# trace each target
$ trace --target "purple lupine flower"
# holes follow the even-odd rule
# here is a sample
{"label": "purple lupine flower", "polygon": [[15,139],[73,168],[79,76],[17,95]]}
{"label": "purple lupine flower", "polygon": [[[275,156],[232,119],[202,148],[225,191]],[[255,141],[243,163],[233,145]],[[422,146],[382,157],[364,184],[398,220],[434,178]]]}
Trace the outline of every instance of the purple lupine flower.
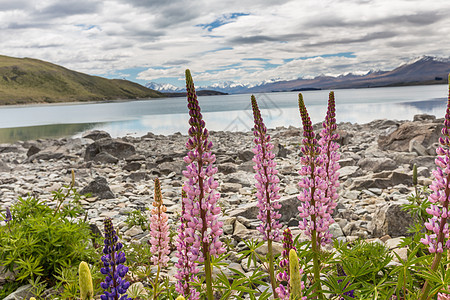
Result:
{"label": "purple lupine flower", "polygon": [[157,177],[155,180],[155,200],[152,205],[155,207],[151,210],[150,225],[150,233],[151,239],[150,239],[152,258],[151,256],[151,261],[156,265],[163,267],[167,266],[167,262],[169,261],[169,253],[170,255],[169,245],[170,237],[169,239],[168,217],[166,213],[167,209],[163,204],[161,192],[160,182]]}
{"label": "purple lupine flower", "polygon": [[[277,279],[280,283],[276,290],[279,297],[284,300],[289,298],[290,294],[289,293],[289,282],[290,278],[289,271],[290,273],[289,262],[289,253],[292,248],[296,251],[296,249],[293,244],[292,234],[289,228],[286,228],[283,233],[283,250],[281,254],[282,258],[279,263],[280,270],[277,276]],[[286,288],[281,282],[287,282],[288,284]]]}
{"label": "purple lupine flower", "polygon": [[8,207],[6,207],[5,217],[4,221],[7,223],[10,223],[8,222],[12,221],[12,216],[10,210],[10,208]]}
{"label": "purple lupine flower", "polygon": [[253,150],[254,154],[253,160],[256,164],[254,168],[256,172],[255,179],[257,180],[256,185],[257,190],[256,195],[258,202],[259,213],[258,218],[261,222],[258,229],[263,236],[264,240],[272,240],[278,242],[281,238],[280,231],[281,225],[278,221],[282,215],[277,211],[281,208],[281,204],[277,201],[280,197],[278,193],[279,189],[278,182],[279,184],[278,172],[276,169],[275,155],[271,152],[274,147],[270,142],[270,135],[267,134],[267,130],[260,113],[255,97],[252,94],[251,100],[254,118],[254,140],[255,146]]}
{"label": "purple lupine flower", "polygon": [[[337,272],[338,276],[347,276],[347,275],[342,267],[343,266],[337,265]],[[342,294],[348,296],[350,296],[348,297],[355,298],[354,294],[354,290],[349,290],[351,291],[345,292]],[[339,283],[343,281],[343,279],[338,279],[337,283],[338,282]],[[348,284],[344,287],[346,288],[351,283],[346,283]],[[343,297],[339,299],[342,300],[346,300]]]}
{"label": "purple lupine flower", "polygon": [[112,223],[111,218],[105,218],[104,222],[105,236],[104,244],[105,244],[103,251],[104,254],[101,259],[104,267],[101,269],[101,273],[106,276],[105,281],[100,284],[104,290],[104,295],[100,295],[102,300],[132,300],[128,298],[126,292],[130,284],[124,278],[129,268],[123,265],[126,260],[124,252],[119,250],[124,246],[118,241],[118,237]]}
{"label": "purple lupine flower", "polygon": [[324,168],[324,162],[318,142],[313,131],[312,124],[304,103],[302,95],[299,93],[299,105],[303,128],[303,144],[301,151],[303,155],[300,159],[302,166],[299,174],[303,177],[298,184],[301,189],[298,199],[302,202],[298,208],[300,213],[299,215],[302,219],[299,224],[299,228],[302,230],[320,247],[328,237],[328,227],[332,220],[328,211],[327,205],[330,197],[327,197],[326,193],[327,189],[326,172]]}
{"label": "purple lupine flower", "polygon": [[199,273],[198,264],[190,259],[192,243],[188,243],[185,231],[187,227],[187,221],[185,217],[185,203],[187,196],[185,191],[183,189],[182,194],[182,211],[180,219],[180,225],[178,229],[177,246],[177,251],[176,255],[178,260],[175,266],[177,268],[177,272],[174,277],[178,280],[175,286],[176,291],[187,299],[190,300],[195,300],[200,299],[200,294],[191,284],[195,279],[196,274]]}
{"label": "purple lupine flower", "polygon": [[323,128],[320,134],[321,137],[318,142],[321,151],[320,155],[323,160],[323,167],[325,174],[324,180],[326,181],[327,187],[325,191],[325,198],[328,198],[328,202],[323,204],[326,206],[326,213],[323,218],[327,217],[328,221],[323,223],[323,230],[321,235],[320,235],[318,243],[323,245],[331,242],[331,238],[332,236],[329,231],[328,225],[334,222],[331,216],[337,204],[336,201],[338,197],[337,189],[339,186],[339,175],[338,171],[340,168],[338,161],[341,157],[337,152],[339,145],[335,142],[340,136],[335,132],[337,128],[335,116],[335,104],[334,93],[330,91],[329,97],[327,114],[323,123]]}
{"label": "purple lupine flower", "polygon": [[187,165],[187,170],[182,172],[186,178],[183,189],[187,195],[185,203],[185,212],[184,216],[187,221],[186,235],[188,243],[192,243],[190,260],[204,263],[205,269],[205,275],[207,290],[207,299],[213,300],[212,281],[212,270],[210,262],[210,257],[222,254],[226,251],[219,238],[223,231],[222,229],[223,223],[217,220],[222,210],[217,204],[220,194],[215,191],[218,186],[218,182],[212,177],[218,170],[212,165],[215,161],[215,155],[211,153],[212,142],[208,141],[209,134],[202,116],[198,102],[193,81],[189,70],[186,70],[186,85],[190,118],[189,138],[186,146],[189,151],[184,159]]}
{"label": "purple lupine flower", "polygon": [[421,238],[421,242],[428,246],[429,253],[442,253],[445,248],[450,250],[449,230],[447,221],[450,215],[449,211],[450,193],[449,185],[450,179],[450,94],[450,87],[449,92],[448,101],[444,124],[444,128],[442,130],[443,137],[438,138],[441,146],[436,149],[436,153],[440,156],[435,161],[437,168],[433,173],[435,178],[429,188],[434,192],[428,196],[428,200],[433,204],[425,210],[432,216],[425,224],[425,226],[432,234],[425,234],[425,238]]}

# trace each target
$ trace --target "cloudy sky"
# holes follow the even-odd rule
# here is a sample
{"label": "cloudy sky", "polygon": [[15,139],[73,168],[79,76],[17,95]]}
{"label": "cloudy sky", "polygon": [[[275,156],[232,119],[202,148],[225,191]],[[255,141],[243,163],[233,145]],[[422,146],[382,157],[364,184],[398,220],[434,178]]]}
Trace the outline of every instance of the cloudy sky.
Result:
{"label": "cloudy sky", "polygon": [[321,74],[336,75],[352,72],[361,74],[373,69],[389,70],[423,55],[431,55],[449,57],[450,53],[450,1],[446,0],[247,0],[51,0],[0,0],[0,54],[18,57],[32,57],[52,62],[80,72],[112,78],[124,78],[141,83],[152,81],[162,83],[167,82],[180,86],[184,86],[183,79],[184,68],[190,68],[197,86],[226,81],[253,83],[264,81],[314,77]]}

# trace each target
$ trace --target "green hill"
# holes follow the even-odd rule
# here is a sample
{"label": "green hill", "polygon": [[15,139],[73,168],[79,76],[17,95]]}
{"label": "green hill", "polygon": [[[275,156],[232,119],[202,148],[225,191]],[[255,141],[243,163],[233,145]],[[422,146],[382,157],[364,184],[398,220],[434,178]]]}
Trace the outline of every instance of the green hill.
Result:
{"label": "green hill", "polygon": [[35,59],[27,58],[16,58],[0,55],[0,105],[11,104],[46,103],[107,100],[147,98],[159,98],[165,96],[161,93],[147,88],[136,83],[125,80],[113,79],[108,79],[96,76],[92,76],[67,69],[63,67],[47,62]]}

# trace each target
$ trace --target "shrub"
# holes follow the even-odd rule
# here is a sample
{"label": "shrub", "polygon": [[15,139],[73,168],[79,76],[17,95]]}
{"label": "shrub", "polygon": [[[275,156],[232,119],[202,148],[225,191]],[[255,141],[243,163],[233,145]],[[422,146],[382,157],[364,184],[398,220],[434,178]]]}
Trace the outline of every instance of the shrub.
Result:
{"label": "shrub", "polygon": [[7,222],[8,226],[0,226],[0,264],[7,269],[16,273],[16,280],[21,282],[40,277],[48,283],[53,284],[58,270],[73,265],[78,265],[83,259],[88,261],[94,251],[88,247],[90,236],[89,225],[80,219],[83,215],[83,211],[75,199],[79,199],[79,195],[74,188],[69,187],[66,195],[61,197],[61,191],[55,192],[55,198],[59,197],[61,204],[70,194],[71,200],[65,202],[64,206],[60,205],[55,209],[50,208],[42,201],[35,197],[19,198],[17,203],[11,207],[11,221]]}

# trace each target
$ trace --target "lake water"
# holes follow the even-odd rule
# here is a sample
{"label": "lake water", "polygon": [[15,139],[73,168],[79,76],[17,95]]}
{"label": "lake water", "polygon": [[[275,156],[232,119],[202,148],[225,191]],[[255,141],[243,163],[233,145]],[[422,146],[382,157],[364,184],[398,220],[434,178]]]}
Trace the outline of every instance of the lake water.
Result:
{"label": "lake water", "polygon": [[[5,107],[0,108],[0,142],[9,142],[42,138],[73,136],[80,136],[84,131],[92,129],[105,130],[115,137],[128,135],[141,136],[149,132],[157,134],[171,134],[177,132],[188,133],[188,114],[186,98],[166,98],[160,99],[118,102],[57,105],[40,105]],[[415,114],[427,113],[440,117],[444,116],[447,103],[448,85],[377,88],[363,89],[345,89],[335,90],[337,122],[365,123],[378,119],[411,120]],[[249,94],[240,94],[236,95],[198,97],[199,101],[208,130],[248,131],[254,125]],[[266,126],[272,128],[279,126],[301,126],[298,107],[298,92],[255,94]],[[301,92],[313,123],[321,122],[327,112],[328,90]]]}

